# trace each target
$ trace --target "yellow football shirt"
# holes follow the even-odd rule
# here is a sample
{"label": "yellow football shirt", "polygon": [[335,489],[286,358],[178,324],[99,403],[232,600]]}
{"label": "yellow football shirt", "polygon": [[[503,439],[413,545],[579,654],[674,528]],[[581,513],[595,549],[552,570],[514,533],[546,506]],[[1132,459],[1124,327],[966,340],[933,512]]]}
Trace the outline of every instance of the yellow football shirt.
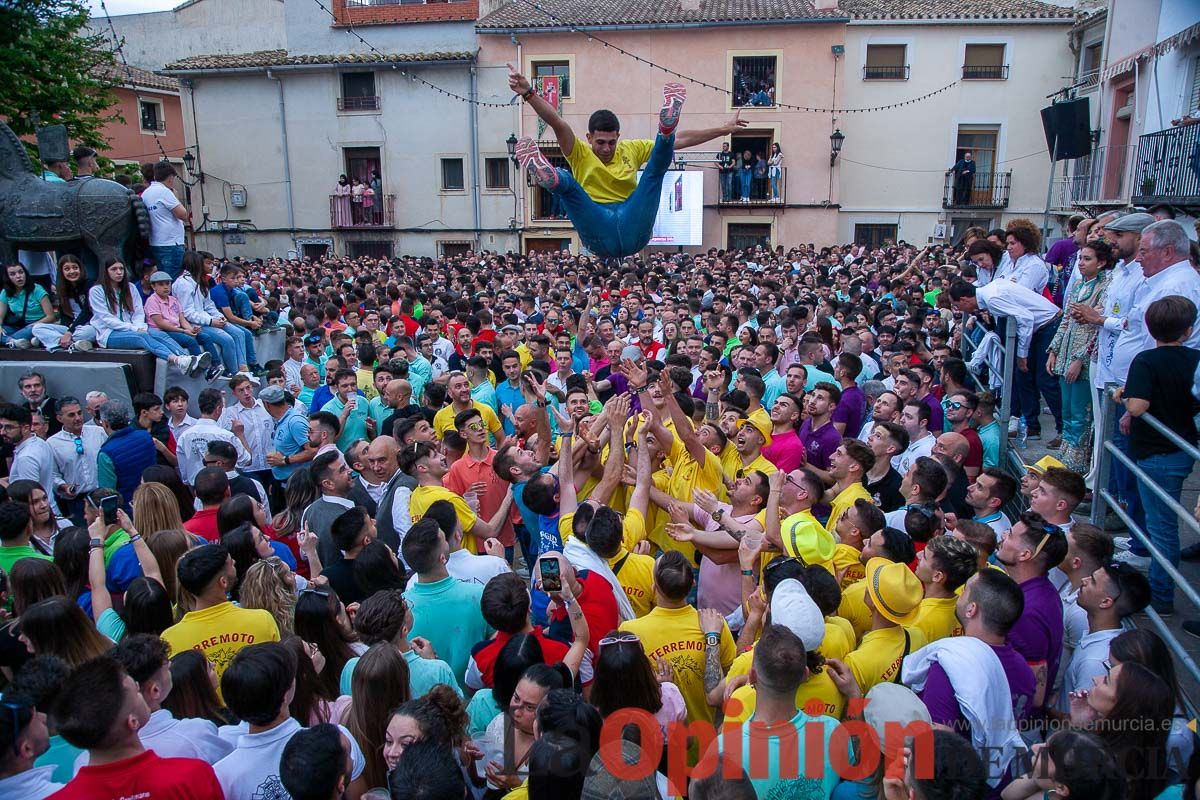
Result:
{"label": "yellow football shirt", "polygon": [[936,598],[926,597],[920,605],[918,616],[912,627],[919,629],[930,644],[942,638],[962,635],[964,631],[955,613],[956,597]]}
{"label": "yellow football shirt", "polygon": [[[844,512],[853,507],[857,499],[864,499],[873,503],[873,498],[861,483],[855,483],[838,493],[833,500],[831,506],[831,512],[827,522],[827,530],[836,536],[836,526]],[[868,535],[864,533],[864,538]]]}
{"label": "yellow football shirt", "polygon": [[866,583],[865,578],[847,587],[843,590],[841,603],[838,610],[838,616],[847,620],[853,628],[856,638],[860,641],[870,628],[872,619],[872,614],[865,601]]}
{"label": "yellow football shirt", "polygon": [[613,157],[607,165],[601,162],[585,139],[576,138],[573,148],[566,157],[573,176],[592,200],[598,203],[621,203],[630,197],[637,185],[637,172],[647,162],[654,144],[652,139],[623,139],[618,141]]}
{"label": "yellow football shirt", "polygon": [[[495,412],[487,405],[478,401],[473,401],[474,408],[478,410],[486,427],[498,442],[503,436],[502,426]],[[454,430],[454,419],[457,414],[452,405],[447,405],[436,413],[434,419],[434,429],[439,442],[446,432]]]}
{"label": "yellow football shirt", "polygon": [[[824,668],[820,673],[813,674],[797,689],[795,702],[798,708],[812,715],[814,711],[840,720],[846,701]],[[756,688],[747,684],[735,690],[725,705],[724,721],[740,723],[750,719],[756,708]],[[819,702],[820,708],[815,707]]]}
{"label": "yellow football shirt", "polygon": [[861,580],[865,577],[865,568],[860,559],[862,552],[848,544],[838,543],[834,548],[833,564],[835,571],[835,577],[844,570],[841,585],[843,591],[854,583]]}
{"label": "yellow football shirt", "polygon": [[[655,559],[651,556],[628,552],[623,546],[616,556],[608,561],[609,565],[614,571],[637,617],[644,617],[654,606],[653,574]],[[618,563],[621,570],[616,571]]]}
{"label": "yellow football shirt", "polygon": [[256,643],[279,641],[280,635],[277,624],[269,612],[261,609],[242,609],[229,601],[205,609],[186,613],[179,622],[163,631],[161,638],[168,644],[170,656],[189,650],[198,650],[204,654],[212,664],[218,679],[218,695],[220,677],[238,652],[243,648]]}
{"label": "yellow football shirt", "polygon": [[459,521],[465,533],[469,534],[474,527],[477,519],[475,512],[471,510],[462,496],[442,486],[420,486],[413,490],[410,499],[410,514],[413,524],[419,522],[433,503],[444,499],[452,504]]}
{"label": "yellow football shirt", "polygon": [[[673,667],[673,679],[684,698],[689,721],[703,720],[712,723],[715,718],[715,709],[708,705],[704,684],[706,650],[698,613],[694,607],[686,606],[677,609],[656,607],[643,617],[620,624],[620,630],[635,633],[640,637],[645,652],[652,668],[659,658],[665,658]],[[736,656],[736,644],[726,625],[722,622],[719,649],[722,670],[728,669]]]}

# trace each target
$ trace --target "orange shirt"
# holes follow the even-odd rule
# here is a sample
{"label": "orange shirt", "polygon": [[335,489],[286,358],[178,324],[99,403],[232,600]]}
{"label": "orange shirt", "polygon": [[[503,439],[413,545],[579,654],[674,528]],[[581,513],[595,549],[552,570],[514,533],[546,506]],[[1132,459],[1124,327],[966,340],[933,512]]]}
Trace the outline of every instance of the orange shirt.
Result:
{"label": "orange shirt", "polygon": [[[479,510],[478,515],[481,519],[490,520],[498,510],[510,485],[498,477],[493,468],[493,460],[496,454],[495,450],[489,449],[485,459],[481,461],[473,459],[469,451],[451,465],[443,480],[443,485],[456,494],[463,495],[468,491],[473,483],[482,482],[487,485],[487,490],[479,495]],[[496,538],[506,547],[514,546],[515,539],[512,517],[517,511],[514,503],[511,513],[505,521]],[[482,542],[476,540],[478,552],[482,552]]]}

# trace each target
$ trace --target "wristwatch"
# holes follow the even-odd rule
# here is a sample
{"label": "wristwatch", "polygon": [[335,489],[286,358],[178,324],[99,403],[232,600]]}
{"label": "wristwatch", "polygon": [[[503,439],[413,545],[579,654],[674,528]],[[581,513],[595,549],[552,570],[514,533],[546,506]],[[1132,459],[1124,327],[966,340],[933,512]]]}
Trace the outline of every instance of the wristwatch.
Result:
{"label": "wristwatch", "polygon": [[286,467],[286,465],[290,465],[290,456],[285,454],[283,458],[283,463]]}
{"label": "wristwatch", "polygon": [[102,540],[97,538],[93,538],[89,540],[89,549],[102,548],[104,544]]}
{"label": "wristwatch", "polygon": [[725,511],[723,508],[718,508],[716,511],[712,512],[711,517],[714,522],[720,523],[720,522],[724,515]]}

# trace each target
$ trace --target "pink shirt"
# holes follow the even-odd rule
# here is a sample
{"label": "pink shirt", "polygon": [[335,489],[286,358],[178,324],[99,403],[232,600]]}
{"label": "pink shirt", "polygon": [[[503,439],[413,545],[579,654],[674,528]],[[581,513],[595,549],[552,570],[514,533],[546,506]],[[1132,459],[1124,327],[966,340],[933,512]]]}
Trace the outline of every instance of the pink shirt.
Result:
{"label": "pink shirt", "polygon": [[804,461],[806,450],[796,431],[774,435],[771,445],[762,449],[762,455],[784,473],[797,469]]}
{"label": "pink shirt", "polygon": [[[701,560],[699,571],[698,608],[714,608],[724,616],[728,615],[742,603],[740,565],[736,559],[731,563],[719,564],[706,557]],[[712,519],[712,516],[697,505],[692,506],[692,519],[705,531],[720,531],[720,525]],[[745,524],[755,520],[755,515],[731,517],[736,521]],[[729,514],[732,508],[729,504],[721,503],[717,506]]]}
{"label": "pink shirt", "polygon": [[180,301],[172,295],[168,295],[165,300],[155,293],[150,296],[144,303],[144,311],[148,326],[159,329],[152,318],[156,314],[177,325],[182,311]]}

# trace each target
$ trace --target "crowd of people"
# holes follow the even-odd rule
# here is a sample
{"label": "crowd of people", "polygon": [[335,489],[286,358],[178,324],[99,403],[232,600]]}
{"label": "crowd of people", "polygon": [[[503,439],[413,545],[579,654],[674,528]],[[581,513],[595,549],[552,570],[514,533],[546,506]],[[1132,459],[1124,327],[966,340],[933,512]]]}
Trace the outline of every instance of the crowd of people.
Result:
{"label": "crowd of people", "polygon": [[[211,367],[167,345],[212,347],[226,375],[192,397],[179,385],[124,401],[96,393],[52,396],[44,376],[32,370],[0,414],[5,479],[0,511],[0,672],[0,796],[28,798],[509,798],[831,798],[846,799],[1194,798],[1200,765],[1169,647],[1151,630],[1127,624],[1146,607],[1170,615],[1176,588],[1138,540],[1081,520],[1095,484],[1094,410],[1120,403],[1119,445],[1162,492],[1115,468],[1111,487],[1168,563],[1180,560],[1178,521],[1162,493],[1178,501],[1192,461],[1144,419],[1148,413],[1193,445],[1200,275],[1183,226],[1136,212],[1080,221],[1044,255],[1038,230],[1022,219],[948,247],[818,247],[637,257],[605,262],[564,252],[441,258],[224,261],[191,250],[148,268],[141,288],[114,262],[89,289],[80,265],[65,257],[41,319],[5,334],[55,347],[140,339],[196,374]],[[1012,395],[1015,438],[1044,436],[1054,452],[1013,475],[997,419],[1004,391]],[[285,359],[256,364],[254,330],[287,326]],[[156,327],[110,328],[125,298]],[[1006,328],[1016,326],[1015,387],[1003,385]],[[2,302],[32,291],[29,276],[10,265]]]}

